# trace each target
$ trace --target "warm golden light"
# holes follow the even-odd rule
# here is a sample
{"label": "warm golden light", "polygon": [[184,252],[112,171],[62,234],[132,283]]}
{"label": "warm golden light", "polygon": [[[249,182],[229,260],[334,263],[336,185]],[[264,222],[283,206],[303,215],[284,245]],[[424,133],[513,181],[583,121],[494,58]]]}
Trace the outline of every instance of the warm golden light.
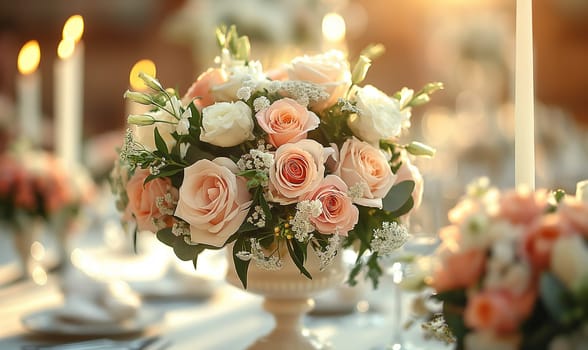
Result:
{"label": "warm golden light", "polygon": [[44,247],[43,244],[38,241],[35,241],[31,246],[31,250],[30,250],[32,258],[37,261],[42,261],[45,257],[46,252]]}
{"label": "warm golden light", "polygon": [[69,58],[73,54],[75,47],[75,41],[74,41],[70,39],[62,39],[59,44],[57,51],[59,58],[64,59]]}
{"label": "warm golden light", "polygon": [[34,40],[31,40],[24,44],[20,51],[18,55],[17,62],[18,69],[21,74],[31,74],[37,69],[40,62],[40,49],[38,41]]}
{"label": "warm golden light", "polygon": [[143,90],[148,89],[144,82],[140,77],[139,79],[139,73],[143,72],[153,77],[157,76],[156,75],[156,67],[153,61],[146,59],[142,59],[134,64],[130,72],[129,79],[130,85],[133,90]]}
{"label": "warm golden light", "polygon": [[31,277],[36,284],[42,286],[46,284],[48,280],[47,272],[45,271],[43,267],[42,267],[38,265],[33,268],[31,273]]}
{"label": "warm golden light", "polygon": [[345,39],[346,27],[345,22],[342,16],[336,13],[329,13],[324,16],[322,23],[322,29],[323,37],[327,40],[333,42],[339,42]]}
{"label": "warm golden light", "polygon": [[81,15],[74,15],[70,17],[65,23],[63,28],[62,35],[63,39],[70,39],[77,43],[81,38],[83,34],[84,28],[84,21]]}

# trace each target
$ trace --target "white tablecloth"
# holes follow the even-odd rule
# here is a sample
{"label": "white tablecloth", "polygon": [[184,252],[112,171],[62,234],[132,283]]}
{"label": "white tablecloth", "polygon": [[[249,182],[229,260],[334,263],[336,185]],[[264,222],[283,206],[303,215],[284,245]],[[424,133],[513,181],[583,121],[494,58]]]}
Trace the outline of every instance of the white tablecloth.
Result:
{"label": "white tablecloth", "polygon": [[[244,349],[256,339],[271,330],[273,323],[272,317],[263,311],[261,304],[261,297],[249,294],[220,281],[211,297],[203,299],[194,298],[149,300],[144,302],[144,307],[165,311],[165,316],[161,322],[135,337],[157,334],[172,341],[171,350]],[[331,344],[333,349],[351,350],[362,349],[370,349],[387,343],[391,338],[393,323],[392,317],[395,306],[392,302],[392,286],[390,281],[384,281],[381,289],[370,292],[364,296],[374,306],[378,306],[379,310],[371,312],[355,312],[343,315],[321,316],[305,316],[304,323],[315,335]],[[28,280],[0,287],[0,350],[17,349],[26,344],[40,344],[69,341],[60,337],[35,335],[24,328],[20,319],[26,315],[62,305],[64,298],[59,288],[59,275],[50,275],[46,285],[40,286]],[[416,349],[450,349],[438,341],[423,340],[419,324],[404,332],[405,339],[416,345]],[[6,253],[6,238],[0,244]],[[407,310],[409,298],[405,298],[406,302],[401,306]]]}

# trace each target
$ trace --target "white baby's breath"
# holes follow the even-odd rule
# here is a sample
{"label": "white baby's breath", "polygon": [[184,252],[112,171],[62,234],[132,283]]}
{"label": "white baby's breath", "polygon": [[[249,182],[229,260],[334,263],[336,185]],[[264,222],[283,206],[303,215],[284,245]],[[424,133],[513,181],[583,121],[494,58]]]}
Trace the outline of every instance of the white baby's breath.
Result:
{"label": "white baby's breath", "polygon": [[407,229],[405,226],[396,222],[383,222],[382,227],[374,230],[374,234],[371,243],[371,250],[381,255],[386,255],[391,253],[405,244],[409,237]]}
{"label": "white baby's breath", "polygon": [[292,230],[295,234],[294,236],[299,242],[303,242],[309,238],[309,234],[313,232],[316,229],[310,220],[311,217],[316,218],[322,213],[322,203],[318,200],[304,200],[296,204],[296,214],[289,222]]}

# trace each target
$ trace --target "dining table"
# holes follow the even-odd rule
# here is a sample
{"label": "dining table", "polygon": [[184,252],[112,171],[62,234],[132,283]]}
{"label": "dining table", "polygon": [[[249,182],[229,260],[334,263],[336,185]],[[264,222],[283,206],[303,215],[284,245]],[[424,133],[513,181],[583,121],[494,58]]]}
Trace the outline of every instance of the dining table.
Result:
{"label": "dining table", "polygon": [[[65,274],[62,269],[47,272],[46,278],[41,280],[21,276],[11,281],[1,279],[16,268],[14,253],[11,249],[10,235],[0,231],[0,349],[43,349],[39,346],[70,343],[98,339],[133,340],[156,337],[160,340],[161,348],[170,350],[245,349],[274,327],[273,317],[262,308],[263,297],[232,286],[224,281],[223,257],[216,256],[208,275],[198,275],[170,255],[165,258],[161,254],[169,249],[155,240],[149,243],[151,249],[144,249],[142,254],[126,249],[115,251],[104,242],[103,227],[100,234],[93,233],[74,239],[69,268],[90,270],[94,266],[94,275],[101,272],[103,276],[124,280],[142,296],[139,314],[146,316],[132,329],[117,328],[117,324],[91,326],[71,329],[54,324],[50,314],[63,306],[67,297],[63,289]],[[326,349],[359,350],[383,349],[392,342],[393,327],[398,327],[396,316],[399,307],[405,315],[410,315],[413,292],[404,292],[401,305],[395,304],[393,296],[395,284],[385,276],[377,290],[363,282],[356,292],[348,286],[339,286],[347,291],[344,301],[334,289],[316,297],[316,309],[303,317],[303,325]],[[418,321],[402,332],[406,346],[402,349],[450,349],[452,345],[433,339],[426,339]],[[166,271],[175,270],[174,278],[166,277]],[[46,251],[51,252],[51,240],[48,241]],[[206,287],[198,289],[195,285]]]}

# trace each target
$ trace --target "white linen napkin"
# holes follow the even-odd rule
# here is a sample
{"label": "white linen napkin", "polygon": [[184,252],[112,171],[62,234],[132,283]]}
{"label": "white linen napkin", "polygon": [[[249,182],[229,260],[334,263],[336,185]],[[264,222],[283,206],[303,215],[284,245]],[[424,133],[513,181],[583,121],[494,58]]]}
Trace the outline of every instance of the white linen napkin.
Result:
{"label": "white linen napkin", "polygon": [[116,323],[131,319],[135,316],[141,306],[141,300],[137,293],[132,290],[126,282],[118,280],[112,281],[102,281],[91,277],[77,269],[73,268],[66,271],[61,285],[65,299],[65,303],[60,309],[56,310],[56,316],[65,321],[73,322],[94,323]]}

